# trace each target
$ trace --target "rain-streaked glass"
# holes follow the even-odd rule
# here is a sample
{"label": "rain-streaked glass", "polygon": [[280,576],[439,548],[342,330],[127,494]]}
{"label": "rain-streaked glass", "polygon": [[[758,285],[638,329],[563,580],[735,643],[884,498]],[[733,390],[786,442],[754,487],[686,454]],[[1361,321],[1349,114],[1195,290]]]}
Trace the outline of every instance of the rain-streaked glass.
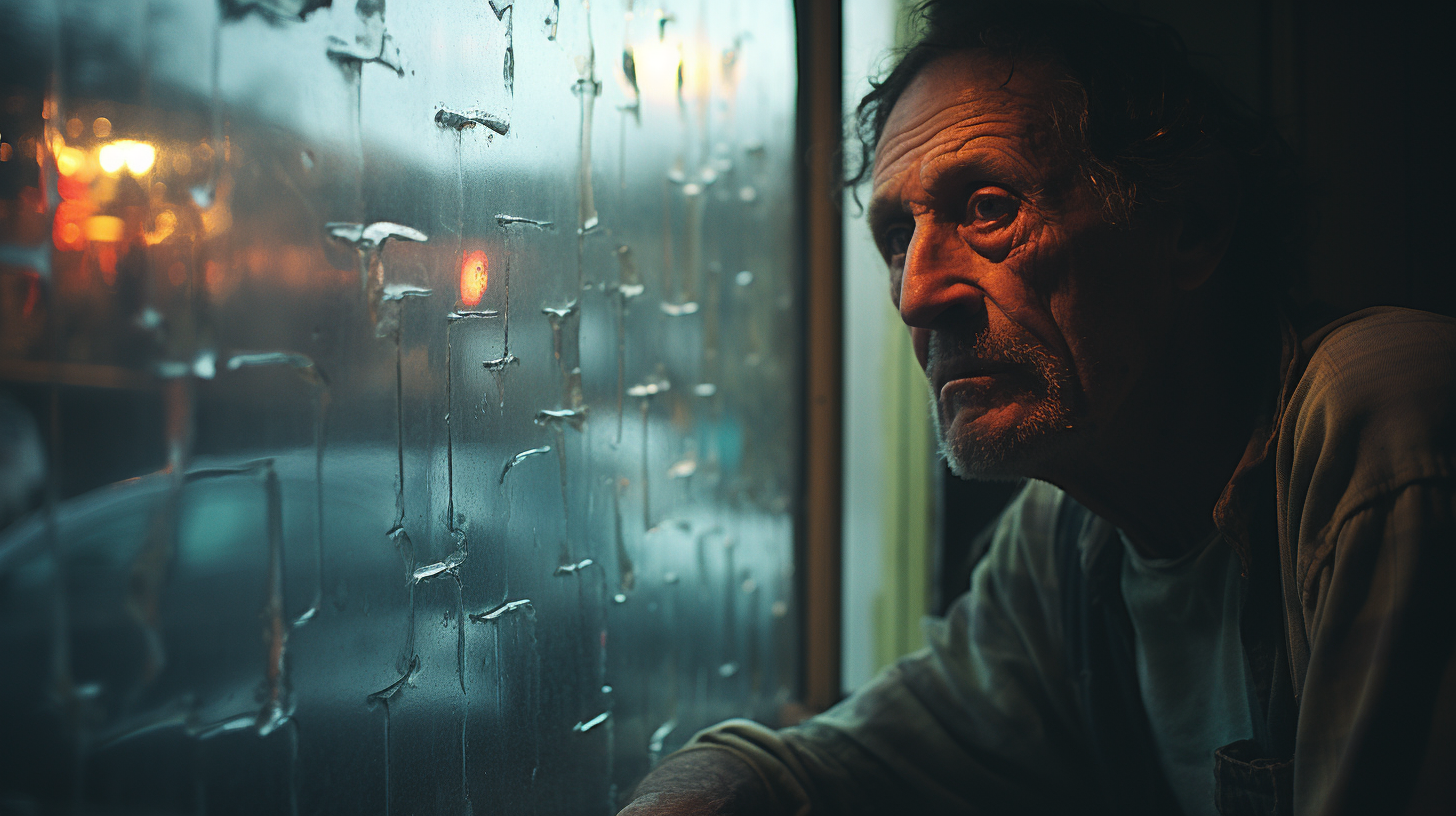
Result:
{"label": "rain-streaked glass", "polygon": [[715,720],[741,714],[772,722],[798,682],[793,564],[801,330],[793,174],[795,84],[791,4],[536,0],[0,0],[0,622],[0,809],[7,812],[607,814],[657,758]]}

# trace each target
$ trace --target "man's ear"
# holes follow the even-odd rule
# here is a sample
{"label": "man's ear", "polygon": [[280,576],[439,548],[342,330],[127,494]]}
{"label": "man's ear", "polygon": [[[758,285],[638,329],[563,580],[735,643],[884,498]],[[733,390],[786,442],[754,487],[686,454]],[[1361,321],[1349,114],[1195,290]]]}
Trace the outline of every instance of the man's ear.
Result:
{"label": "man's ear", "polygon": [[[1239,211],[1238,195],[1230,184],[1204,183],[1185,203],[1178,215],[1177,234],[1173,250],[1173,270],[1176,286],[1185,291],[1193,291],[1207,283],[1220,264],[1229,246]],[[1233,167],[1223,168],[1232,175]]]}

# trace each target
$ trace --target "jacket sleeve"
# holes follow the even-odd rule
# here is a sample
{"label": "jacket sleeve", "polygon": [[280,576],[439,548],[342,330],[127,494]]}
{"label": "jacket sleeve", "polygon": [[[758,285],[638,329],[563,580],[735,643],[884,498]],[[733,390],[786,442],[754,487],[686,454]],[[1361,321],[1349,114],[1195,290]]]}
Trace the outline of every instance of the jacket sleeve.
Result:
{"label": "jacket sleeve", "polygon": [[1415,481],[1366,505],[1341,524],[1324,557],[1306,577],[1304,586],[1311,645],[1296,740],[1294,801],[1300,814],[1449,813],[1456,795],[1456,622],[1456,479]]}
{"label": "jacket sleeve", "polygon": [[689,748],[730,750],[753,766],[783,804],[783,812],[799,814],[848,814],[896,812],[1001,814],[1074,813],[1089,786],[1084,737],[1074,710],[1074,687],[1066,674],[1060,638],[1056,583],[1048,529],[1061,493],[1041,484],[1026,490],[1003,516],[989,552],[973,573],[970,591],[959,599],[946,619],[925,622],[929,647],[902,660],[834,708],[795,727],[774,731],[743,721],[731,721],[699,734]]}
{"label": "jacket sleeve", "polygon": [[1338,321],[1306,344],[1315,347],[1282,418],[1278,475],[1286,607],[1296,620],[1288,627],[1297,689],[1302,682],[1295,745],[1293,810],[1300,816],[1450,812],[1456,798],[1456,628],[1456,320],[1413,310],[1371,309]]}

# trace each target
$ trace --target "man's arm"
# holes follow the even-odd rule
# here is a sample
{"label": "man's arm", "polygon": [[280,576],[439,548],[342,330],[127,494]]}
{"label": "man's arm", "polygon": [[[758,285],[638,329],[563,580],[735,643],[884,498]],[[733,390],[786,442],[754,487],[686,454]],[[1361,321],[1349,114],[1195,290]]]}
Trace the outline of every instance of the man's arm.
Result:
{"label": "man's arm", "polygon": [[1397,309],[1372,309],[1345,317],[1305,340],[1312,355],[1280,419],[1277,477],[1287,611],[1297,616],[1288,630],[1297,681],[1302,656],[1305,663],[1295,745],[1293,804],[1297,816],[1340,816],[1373,813],[1451,813],[1456,801],[1456,595],[1456,320],[1428,313]]}
{"label": "man's arm", "polygon": [[632,801],[618,816],[736,816],[740,814],[758,816],[788,816],[789,811],[774,806],[761,780],[749,764],[729,751],[710,747],[702,747],[672,754],[645,778],[636,790]]}
{"label": "man's arm", "polygon": [[1456,762],[1456,590],[1456,478],[1414,483],[1367,506],[1342,525],[1331,553],[1311,576],[1307,607],[1315,638],[1299,718],[1294,785],[1297,814],[1427,813],[1449,812],[1456,803],[1456,783],[1450,774]]}
{"label": "man's arm", "polygon": [[[957,602],[947,618],[927,625],[928,648],[905,659],[831,710],[794,727],[774,731],[743,720],[725,722],[696,736],[684,755],[674,755],[643,784],[629,816],[702,812],[712,814],[746,812],[778,814],[983,813],[1056,814],[1084,811],[1093,785],[1074,697],[1063,658],[1051,534],[1062,494],[1046,484],[1025,491],[1003,515],[990,551],[973,575],[971,591]],[[751,811],[729,810],[756,795],[761,796]]]}

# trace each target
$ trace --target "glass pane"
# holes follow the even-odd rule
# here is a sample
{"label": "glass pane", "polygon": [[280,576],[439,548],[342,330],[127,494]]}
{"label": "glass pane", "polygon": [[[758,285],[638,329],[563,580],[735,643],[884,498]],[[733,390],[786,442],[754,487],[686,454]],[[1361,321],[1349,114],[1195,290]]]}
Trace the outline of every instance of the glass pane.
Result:
{"label": "glass pane", "polygon": [[705,725],[736,714],[772,721],[798,681],[792,541],[798,460],[800,310],[793,157],[795,86],[791,3],[654,4],[568,0],[224,0],[0,1],[0,488],[0,691],[0,800],[23,811],[270,813],[609,813],[651,763]]}

